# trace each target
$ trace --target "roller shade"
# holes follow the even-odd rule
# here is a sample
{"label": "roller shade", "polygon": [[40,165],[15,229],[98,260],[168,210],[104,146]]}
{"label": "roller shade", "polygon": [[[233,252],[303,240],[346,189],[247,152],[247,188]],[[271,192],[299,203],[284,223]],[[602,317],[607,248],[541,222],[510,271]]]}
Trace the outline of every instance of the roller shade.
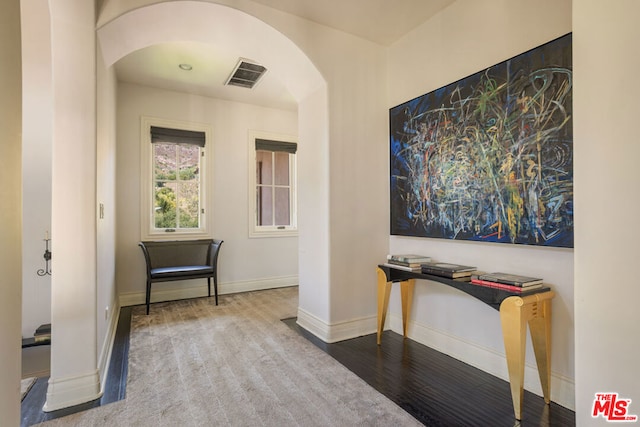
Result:
{"label": "roller shade", "polygon": [[161,127],[151,126],[150,130],[152,143],[167,142],[187,144],[196,145],[201,147],[205,147],[205,132],[166,128]]}
{"label": "roller shade", "polygon": [[286,152],[291,154],[295,154],[297,150],[297,143],[262,139],[255,139],[255,150],[271,151]]}

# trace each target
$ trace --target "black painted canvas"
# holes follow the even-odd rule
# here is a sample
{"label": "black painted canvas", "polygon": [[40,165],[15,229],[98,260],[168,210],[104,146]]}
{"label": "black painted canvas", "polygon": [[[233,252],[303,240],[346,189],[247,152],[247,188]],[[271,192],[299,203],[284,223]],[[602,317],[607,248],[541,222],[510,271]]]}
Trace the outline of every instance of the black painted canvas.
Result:
{"label": "black painted canvas", "polygon": [[573,144],[572,121],[572,37],[568,34],[550,42],[441,88],[390,109],[390,172],[391,234],[398,235],[563,247],[573,247]]}

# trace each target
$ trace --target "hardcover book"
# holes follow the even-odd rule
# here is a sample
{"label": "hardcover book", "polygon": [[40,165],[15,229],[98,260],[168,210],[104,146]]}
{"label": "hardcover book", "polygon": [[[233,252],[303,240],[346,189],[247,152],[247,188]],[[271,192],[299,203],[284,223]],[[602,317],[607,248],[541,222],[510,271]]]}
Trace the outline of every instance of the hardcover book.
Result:
{"label": "hardcover book", "polygon": [[38,343],[39,342],[43,342],[50,341],[51,339],[51,335],[49,334],[45,334],[47,335],[40,335],[34,336],[34,341]]}
{"label": "hardcover book", "polygon": [[46,324],[39,326],[36,330],[34,334],[34,338],[35,342],[40,342],[49,341],[51,338],[51,324]]}
{"label": "hardcover book", "polygon": [[389,263],[385,263],[382,265],[391,268],[393,268],[405,271],[415,272],[419,273],[421,272],[421,268],[420,266],[414,267],[406,266],[399,264],[388,262]]}
{"label": "hardcover book", "polygon": [[417,262],[409,262],[399,261],[392,259],[388,259],[387,261],[389,264],[398,265],[420,269],[421,265],[421,263]]}
{"label": "hardcover book", "polygon": [[516,286],[522,287],[526,287],[543,283],[543,279],[512,274],[498,272],[494,273],[482,274],[478,276],[478,279],[493,282],[501,283]]}
{"label": "hardcover book", "polygon": [[34,335],[44,335],[51,334],[51,324],[43,324],[38,327],[35,332]]}
{"label": "hardcover book", "polygon": [[461,277],[470,276],[473,271],[476,271],[476,267],[456,264],[436,262],[429,262],[427,263],[422,263],[421,269],[422,273],[436,275],[444,277],[453,278],[457,278]]}
{"label": "hardcover book", "polygon": [[541,284],[536,284],[524,287],[511,285],[495,282],[487,281],[471,277],[471,283],[481,286],[507,290],[508,291],[519,293],[526,292],[535,289],[541,288],[544,286]]}
{"label": "hardcover book", "polygon": [[392,254],[387,255],[387,260],[390,261],[406,263],[412,264],[413,263],[417,263],[430,262],[431,258],[427,256],[412,254],[400,254],[396,255]]}

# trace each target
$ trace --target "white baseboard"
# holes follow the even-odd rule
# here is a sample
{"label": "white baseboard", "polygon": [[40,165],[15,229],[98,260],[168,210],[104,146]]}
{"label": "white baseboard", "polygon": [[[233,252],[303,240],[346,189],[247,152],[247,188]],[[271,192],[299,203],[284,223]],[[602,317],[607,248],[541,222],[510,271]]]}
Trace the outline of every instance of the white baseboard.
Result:
{"label": "white baseboard", "polygon": [[377,325],[377,320],[376,316],[371,316],[332,324],[328,324],[319,318],[302,309],[298,308],[298,312],[297,323],[303,328],[307,330],[325,342],[332,343],[376,332]]}
{"label": "white baseboard", "polygon": [[99,357],[98,364],[98,368],[100,375],[100,394],[103,394],[111,358],[120,311],[120,306],[116,298],[111,305],[110,316],[108,320],[108,325]]}
{"label": "white baseboard", "polygon": [[[508,382],[508,373],[505,355],[463,340],[459,338],[410,320],[408,331],[409,338],[504,380]],[[575,383],[573,379],[551,372],[551,400],[562,406],[575,411]],[[525,371],[524,388],[539,396],[543,396],[536,365],[525,364]],[[397,333],[402,334],[402,319],[400,315],[392,314],[387,318],[390,329]]]}
{"label": "white baseboard", "polygon": [[[183,299],[207,296],[207,283],[206,279],[170,282],[156,283],[152,285],[151,298],[151,302],[169,301]],[[285,287],[294,286],[298,286],[298,275],[267,278],[254,280],[222,283],[218,283],[218,294],[220,295]],[[119,294],[119,303],[121,307],[145,304],[146,295],[144,290],[140,292]]]}
{"label": "white baseboard", "polygon": [[108,321],[108,327],[103,342],[98,361],[98,369],[93,373],[75,377],[58,379],[49,379],[46,402],[43,408],[44,412],[54,411],[94,400],[99,398],[103,395],[116,332],[120,308],[115,300],[112,305],[111,315]]}
{"label": "white baseboard", "polygon": [[297,324],[303,328],[319,338],[325,342],[329,342],[329,326],[323,321],[317,317],[302,309],[298,306],[297,320]]}
{"label": "white baseboard", "polygon": [[50,378],[48,382],[48,387],[46,401],[42,409],[45,413],[65,408],[94,400],[101,397],[99,373],[96,369],[95,371],[83,375],[58,379]]}

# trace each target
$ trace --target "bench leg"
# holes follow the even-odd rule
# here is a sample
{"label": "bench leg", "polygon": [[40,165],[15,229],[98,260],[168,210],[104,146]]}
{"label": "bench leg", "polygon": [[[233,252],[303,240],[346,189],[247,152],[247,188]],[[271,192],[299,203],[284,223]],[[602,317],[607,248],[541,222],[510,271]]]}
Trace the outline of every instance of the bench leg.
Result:
{"label": "bench leg", "polygon": [[218,304],[218,292],[217,279],[217,275],[213,277],[214,281],[214,286],[215,302],[216,307]]}
{"label": "bench leg", "polygon": [[147,280],[146,295],[146,312],[147,316],[149,314],[150,300],[151,282],[150,280]]}

